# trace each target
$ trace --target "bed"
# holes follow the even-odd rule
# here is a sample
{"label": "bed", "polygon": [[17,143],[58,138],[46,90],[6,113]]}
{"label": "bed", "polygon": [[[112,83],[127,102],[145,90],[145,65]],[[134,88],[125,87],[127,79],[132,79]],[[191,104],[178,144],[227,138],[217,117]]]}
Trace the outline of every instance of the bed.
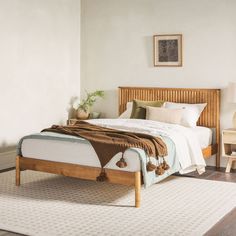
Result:
{"label": "bed", "polygon": [[[20,186],[20,172],[27,169],[52,173],[84,179],[95,180],[100,173],[101,169],[93,149],[89,148],[86,141],[78,146],[74,137],[69,137],[74,140],[68,145],[62,136],[58,142],[57,138],[50,137],[48,140],[42,139],[37,140],[29,137],[23,142],[21,155],[16,156],[16,185]],[[199,128],[193,132],[198,132],[198,139],[202,141],[201,147],[204,158],[209,158],[216,153],[216,166],[219,167],[220,159],[219,153],[220,133],[219,129],[220,125],[219,121],[220,101],[220,89],[197,89],[153,88],[129,87],[119,87],[119,115],[126,109],[126,104],[134,99],[147,100],[151,101],[156,99],[174,102],[191,103],[207,103],[207,107],[202,113],[198,123],[199,126],[213,128],[215,133],[215,142],[211,140],[212,134],[210,129]],[[132,163],[128,163],[129,168],[124,171],[117,168],[115,164],[117,160],[116,158],[112,159],[107,165],[105,169],[108,182],[127,185],[131,185],[135,187],[135,206],[139,208],[141,199],[141,185],[143,182],[142,170],[137,153],[133,150],[128,150],[128,155],[131,156]],[[80,152],[80,158],[74,154]],[[91,158],[85,158],[89,156]]]}

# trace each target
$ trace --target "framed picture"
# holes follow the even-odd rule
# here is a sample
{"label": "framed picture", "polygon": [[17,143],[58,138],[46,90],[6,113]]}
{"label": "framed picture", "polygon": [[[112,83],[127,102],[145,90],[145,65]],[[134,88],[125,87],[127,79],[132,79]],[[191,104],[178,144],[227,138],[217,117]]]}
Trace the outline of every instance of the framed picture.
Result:
{"label": "framed picture", "polygon": [[154,66],[182,66],[182,35],[180,34],[173,34],[169,35],[154,35]]}

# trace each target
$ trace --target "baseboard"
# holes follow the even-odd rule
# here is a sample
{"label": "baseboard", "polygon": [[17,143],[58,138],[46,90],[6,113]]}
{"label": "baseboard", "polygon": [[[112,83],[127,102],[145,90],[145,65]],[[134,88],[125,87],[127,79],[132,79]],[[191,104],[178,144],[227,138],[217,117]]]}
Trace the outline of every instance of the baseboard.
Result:
{"label": "baseboard", "polygon": [[15,166],[15,162],[16,152],[15,150],[13,151],[9,151],[0,153],[0,170],[11,168]]}

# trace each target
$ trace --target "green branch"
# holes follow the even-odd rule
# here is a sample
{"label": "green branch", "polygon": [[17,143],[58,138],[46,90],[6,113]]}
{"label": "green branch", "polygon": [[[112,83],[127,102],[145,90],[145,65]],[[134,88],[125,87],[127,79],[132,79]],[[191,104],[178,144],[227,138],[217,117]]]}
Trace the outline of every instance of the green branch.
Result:
{"label": "green branch", "polygon": [[98,91],[92,92],[90,93],[86,91],[87,96],[85,100],[84,98],[80,104],[79,103],[79,108],[85,111],[86,113],[89,109],[89,108],[93,106],[98,97],[99,97],[103,98],[104,96],[104,91],[100,90],[96,90]]}

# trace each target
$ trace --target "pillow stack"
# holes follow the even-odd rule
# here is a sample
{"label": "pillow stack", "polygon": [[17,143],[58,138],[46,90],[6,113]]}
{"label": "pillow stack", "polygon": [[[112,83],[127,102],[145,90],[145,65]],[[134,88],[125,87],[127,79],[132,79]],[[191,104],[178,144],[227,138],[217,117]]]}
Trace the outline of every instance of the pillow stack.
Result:
{"label": "pillow stack", "polygon": [[200,116],[207,104],[206,103],[198,104],[190,104],[182,103],[166,102],[159,100],[155,101],[151,101],[133,100],[133,102],[127,102],[127,110],[118,118],[128,119],[126,118],[137,119],[144,119],[151,120],[168,123],[182,125],[188,127],[195,127]]}

